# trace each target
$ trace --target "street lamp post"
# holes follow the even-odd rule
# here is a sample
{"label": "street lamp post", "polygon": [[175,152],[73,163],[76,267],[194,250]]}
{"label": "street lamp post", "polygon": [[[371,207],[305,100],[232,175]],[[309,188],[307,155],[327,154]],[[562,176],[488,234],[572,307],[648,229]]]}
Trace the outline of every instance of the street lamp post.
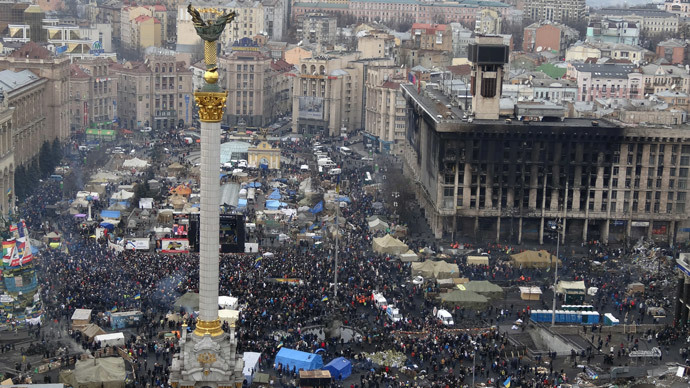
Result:
{"label": "street lamp post", "polygon": [[338,221],[340,210],[340,174],[337,174],[336,193],[336,206],[335,227],[336,225],[335,234],[335,244],[334,277],[334,300],[338,299],[337,298],[338,288],[338,276],[339,242],[339,219]]}
{"label": "street lamp post", "polygon": [[552,309],[552,320],[551,325],[555,327],[555,319],[556,303],[557,291],[556,291],[558,275],[558,264],[559,256],[560,238],[560,234],[557,234],[557,239],[556,260],[554,276],[554,291]]}

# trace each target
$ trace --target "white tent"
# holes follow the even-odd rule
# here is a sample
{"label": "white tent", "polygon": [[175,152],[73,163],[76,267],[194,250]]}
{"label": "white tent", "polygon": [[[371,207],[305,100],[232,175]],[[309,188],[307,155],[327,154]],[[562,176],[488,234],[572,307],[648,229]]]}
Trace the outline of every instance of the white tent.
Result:
{"label": "white tent", "polygon": [[375,220],[368,222],[368,226],[370,230],[375,231],[383,231],[387,230],[390,226],[385,222],[378,218],[375,219]]}
{"label": "white tent", "polygon": [[408,251],[399,255],[400,258],[402,262],[417,262],[419,259],[418,255],[414,252],[412,250],[408,250]]}
{"label": "white tent", "polygon": [[146,161],[141,159],[139,159],[135,157],[135,158],[127,160],[124,161],[122,165],[123,168],[143,168],[148,166],[150,164]]}
{"label": "white tent", "polygon": [[238,298],[229,296],[219,296],[218,299],[218,305],[225,309],[236,309],[238,304]]}
{"label": "white tent", "polygon": [[112,195],[111,198],[117,200],[126,200],[132,198],[134,195],[134,193],[124,190],[120,190]]}
{"label": "white tent", "polygon": [[120,178],[117,174],[110,172],[98,172],[91,177],[91,182],[103,182],[116,181],[120,179]]}

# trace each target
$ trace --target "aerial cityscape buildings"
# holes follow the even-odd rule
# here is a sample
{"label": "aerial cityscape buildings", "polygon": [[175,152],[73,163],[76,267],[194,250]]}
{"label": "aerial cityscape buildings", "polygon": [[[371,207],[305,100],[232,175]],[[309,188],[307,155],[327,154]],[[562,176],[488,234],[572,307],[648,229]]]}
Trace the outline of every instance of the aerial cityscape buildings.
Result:
{"label": "aerial cityscape buildings", "polygon": [[624,3],[575,0],[198,0],[0,0],[0,350],[0,386],[61,388],[217,388],[282,387],[355,388],[680,387],[690,384],[690,206],[687,199],[690,168],[690,2],[683,0]]}

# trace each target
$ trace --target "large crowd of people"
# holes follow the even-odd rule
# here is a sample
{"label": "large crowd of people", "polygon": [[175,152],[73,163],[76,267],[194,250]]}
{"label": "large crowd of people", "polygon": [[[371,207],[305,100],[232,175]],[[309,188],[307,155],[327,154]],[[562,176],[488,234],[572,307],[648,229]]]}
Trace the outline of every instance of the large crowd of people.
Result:
{"label": "large crowd of people", "polygon": [[[348,182],[350,204],[340,210],[347,223],[340,240],[339,263],[335,269],[333,245],[276,241],[254,254],[223,254],[220,258],[220,294],[236,296],[242,306],[237,327],[238,351],[262,352],[261,367],[272,371],[273,359],[281,346],[312,352],[323,347],[325,360],[341,355],[357,360],[366,360],[365,352],[396,350],[406,355],[410,372],[381,365],[356,368],[352,383],[334,382],[337,386],[364,387],[461,387],[474,381],[496,386],[510,377],[516,386],[550,387],[575,377],[553,367],[537,368],[537,364],[510,350],[506,334],[494,326],[502,320],[515,320],[525,313],[508,302],[500,300],[486,310],[454,309],[456,328],[448,330],[435,319],[432,312],[439,303],[425,296],[438,291],[436,284],[413,285],[410,281],[410,265],[373,251],[371,242],[377,234],[368,230],[367,217],[377,213],[388,217],[387,209],[373,208],[377,196],[364,190],[364,173],[368,167],[350,167],[344,162],[341,180]],[[190,311],[173,307],[175,300],[186,292],[199,292],[198,255],[109,250],[107,245],[78,232],[78,224],[70,214],[48,214],[48,207],[61,199],[62,193],[48,181],[20,206],[21,214],[33,230],[45,229],[47,220],[63,237],[64,250],[43,250],[38,266],[42,284],[41,295],[47,320],[66,329],[73,311],[78,308],[89,308],[96,312],[140,310],[144,317],[133,329],[139,335],[128,338],[126,348],[136,361],[137,385],[166,387],[171,356],[178,350],[175,340],[158,335],[162,332],[181,329],[183,322],[193,329],[194,318]],[[563,278],[582,279],[601,290],[594,300],[595,308],[603,310],[613,305],[621,314],[630,313],[635,320],[645,322],[645,306],[663,302],[662,275],[635,273],[631,267],[621,272],[604,271],[596,277],[589,276],[591,261],[563,256],[564,267],[560,269]],[[528,284],[548,287],[552,280],[547,270],[514,268],[504,260],[515,248],[508,246],[483,246],[492,253],[489,266],[468,266],[460,255],[446,259],[459,265],[461,274],[473,280],[489,280],[505,287]],[[287,152],[282,172],[256,177],[266,186],[276,177],[302,173],[299,167],[310,154],[310,143],[288,141],[281,145]],[[359,334],[349,341],[319,338],[302,330],[317,325],[327,326],[336,319]],[[374,291],[383,292],[391,303],[399,307],[405,319],[394,323],[387,319],[384,311],[375,307],[370,298]],[[652,299],[626,295],[629,282],[639,280],[659,285]],[[438,248],[432,240],[408,239],[407,243],[416,250],[425,247]],[[271,372],[282,387],[294,383],[289,373]],[[655,341],[680,334],[668,329],[652,335]],[[94,353],[99,346],[78,339],[82,348]],[[307,175],[318,182],[332,177],[312,171]],[[246,212],[249,222],[255,221],[257,210],[250,207]],[[333,280],[337,269],[339,282],[337,298],[334,293]],[[288,182],[288,189],[296,190],[300,180]],[[107,315],[100,314],[97,322],[107,325]],[[300,279],[299,283],[275,281],[284,278]],[[630,345],[645,336],[641,334],[630,337]],[[171,314],[179,314],[180,320],[169,320]],[[274,255],[256,258],[269,250]],[[252,237],[261,242],[262,231]]]}

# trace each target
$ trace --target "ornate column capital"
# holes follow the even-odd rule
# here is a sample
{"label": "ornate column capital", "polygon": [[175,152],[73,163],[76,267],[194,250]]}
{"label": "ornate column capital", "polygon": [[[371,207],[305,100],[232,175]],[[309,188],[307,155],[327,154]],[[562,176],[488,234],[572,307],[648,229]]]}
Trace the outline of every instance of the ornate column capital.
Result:
{"label": "ornate column capital", "polygon": [[195,101],[199,109],[200,121],[213,123],[220,122],[223,116],[226,101],[228,93],[226,92],[195,92],[194,95]]}

